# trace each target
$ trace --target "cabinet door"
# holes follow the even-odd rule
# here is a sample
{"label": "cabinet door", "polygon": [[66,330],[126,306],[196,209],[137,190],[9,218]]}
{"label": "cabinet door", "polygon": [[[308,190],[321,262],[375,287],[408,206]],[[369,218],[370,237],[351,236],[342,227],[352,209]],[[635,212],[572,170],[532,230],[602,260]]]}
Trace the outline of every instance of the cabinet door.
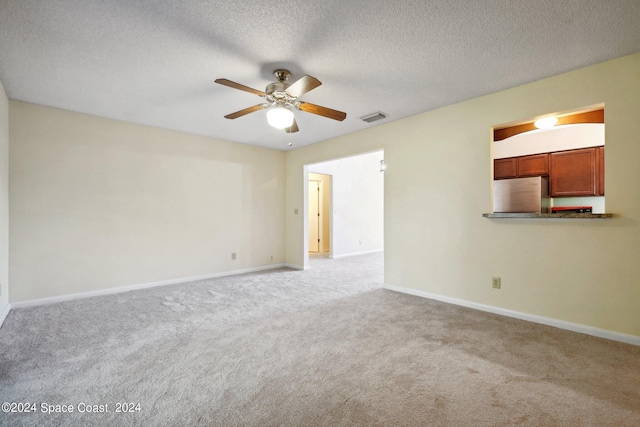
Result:
{"label": "cabinet door", "polygon": [[604,196],[604,147],[596,147],[596,165],[597,175],[596,179],[597,193],[598,196]]}
{"label": "cabinet door", "polygon": [[543,154],[539,154],[526,156],[517,157],[517,173],[518,177],[541,176],[549,176],[549,156],[548,152]]}
{"label": "cabinet door", "polygon": [[562,152],[550,153],[550,193],[551,197],[585,196],[592,196],[596,195],[596,148],[589,148]]}
{"label": "cabinet door", "polygon": [[494,179],[517,178],[517,162],[515,157],[511,158],[497,159],[494,160]]}

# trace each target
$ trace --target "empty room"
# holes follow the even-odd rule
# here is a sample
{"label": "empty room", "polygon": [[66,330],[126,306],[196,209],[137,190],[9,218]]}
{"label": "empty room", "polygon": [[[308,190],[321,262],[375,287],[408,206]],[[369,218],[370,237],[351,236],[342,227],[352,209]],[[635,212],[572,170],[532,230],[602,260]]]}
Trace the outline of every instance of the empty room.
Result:
{"label": "empty room", "polygon": [[249,1],[0,0],[0,426],[43,426],[635,426],[640,425],[640,21],[638,0],[334,1]]}

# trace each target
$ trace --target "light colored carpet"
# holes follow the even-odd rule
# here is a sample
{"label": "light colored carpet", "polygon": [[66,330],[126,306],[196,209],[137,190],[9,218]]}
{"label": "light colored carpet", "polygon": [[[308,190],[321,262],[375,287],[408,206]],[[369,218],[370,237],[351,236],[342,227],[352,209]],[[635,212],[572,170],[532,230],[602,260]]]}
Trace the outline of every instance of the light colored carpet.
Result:
{"label": "light colored carpet", "polygon": [[[337,260],[313,258],[311,271],[280,270],[183,284],[12,311],[0,331],[0,402],[37,402],[37,414],[0,414],[1,425],[185,426],[189,425],[250,426],[521,426],[640,426],[640,348],[381,289],[383,255],[376,254]],[[74,414],[41,414],[42,403],[74,405]],[[78,404],[108,404],[108,414],[78,413]],[[115,413],[117,402],[140,402],[140,412]]]}

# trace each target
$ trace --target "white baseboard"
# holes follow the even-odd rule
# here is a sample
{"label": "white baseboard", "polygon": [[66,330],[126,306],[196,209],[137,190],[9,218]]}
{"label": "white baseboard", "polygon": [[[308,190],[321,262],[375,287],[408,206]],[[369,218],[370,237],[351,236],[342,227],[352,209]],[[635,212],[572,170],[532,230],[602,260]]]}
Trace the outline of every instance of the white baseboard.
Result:
{"label": "white baseboard", "polygon": [[625,343],[640,346],[640,337],[616,332],[584,325],[536,315],[529,314],[487,305],[445,296],[418,290],[390,285],[385,284],[384,288],[390,290],[430,299],[474,309],[536,323],[542,324],[576,332]]}
{"label": "white baseboard", "polygon": [[1,328],[10,311],[11,308],[13,307],[9,303],[3,312],[0,316],[0,328]]}
{"label": "white baseboard", "polygon": [[294,264],[289,263],[285,263],[284,266],[290,268],[298,270],[308,270],[309,268],[308,266],[306,267]]}
{"label": "white baseboard", "polygon": [[385,250],[383,249],[375,249],[377,250],[372,250],[360,252],[337,255],[333,255],[329,257],[332,259],[337,259],[355,256],[363,255],[382,252]]}
{"label": "white baseboard", "polygon": [[9,305],[11,309],[36,306],[61,302],[74,300],[98,296],[110,295],[137,290],[182,283],[235,275],[274,269],[284,267],[285,263],[280,263],[250,268],[190,277],[125,286],[63,295],[14,302]]}

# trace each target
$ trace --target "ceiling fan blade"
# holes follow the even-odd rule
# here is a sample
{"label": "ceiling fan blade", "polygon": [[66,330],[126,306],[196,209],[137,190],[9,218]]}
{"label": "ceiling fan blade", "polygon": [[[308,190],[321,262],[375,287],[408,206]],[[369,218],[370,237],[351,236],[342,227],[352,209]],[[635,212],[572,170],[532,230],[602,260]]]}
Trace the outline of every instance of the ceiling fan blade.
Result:
{"label": "ceiling fan blade", "polygon": [[229,80],[227,79],[216,79],[215,82],[216,83],[230,87],[236,89],[242,90],[262,97],[266,94],[265,93],[261,91],[240,84]]}
{"label": "ceiling fan blade", "polygon": [[237,118],[256,111],[266,108],[270,105],[268,104],[259,104],[254,106],[223,116],[228,119],[235,119]]}
{"label": "ceiling fan blade", "polygon": [[295,98],[297,98],[323,84],[317,79],[309,75],[305,75],[288,87],[285,91],[287,94]]}
{"label": "ceiling fan blade", "polygon": [[303,111],[318,115],[340,121],[343,121],[346,117],[346,113],[309,103],[303,102],[297,103],[297,108]]}
{"label": "ceiling fan blade", "polygon": [[289,133],[294,133],[299,131],[299,129],[296,121],[294,117],[294,119],[292,124],[289,128],[285,128],[286,132]]}

